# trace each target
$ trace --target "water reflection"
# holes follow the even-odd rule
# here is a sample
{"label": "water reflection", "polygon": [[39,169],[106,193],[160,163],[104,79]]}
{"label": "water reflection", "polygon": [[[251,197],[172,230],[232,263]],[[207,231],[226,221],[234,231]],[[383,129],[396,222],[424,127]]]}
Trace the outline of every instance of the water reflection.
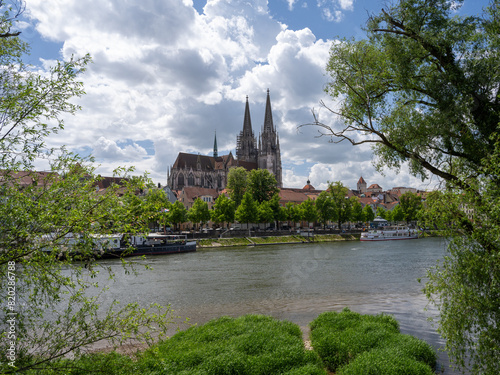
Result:
{"label": "water reflection", "polygon": [[[193,253],[170,256],[158,256],[138,261],[153,267],[152,271],[140,269],[138,277],[125,277],[117,261],[105,261],[118,273],[117,282],[112,285],[112,297],[124,302],[138,302],[145,305],[154,302],[164,305],[170,304],[179,315],[190,318],[193,323],[202,323],[222,315],[238,316],[249,313],[260,313],[295,322],[306,332],[308,324],[322,312],[333,310],[338,311],[347,306],[357,312],[375,314],[382,312],[394,315],[400,323],[402,333],[412,334],[429,342],[437,349],[444,344],[427,319],[431,316],[436,316],[436,310],[423,311],[428,302],[422,292],[423,285],[416,281],[420,278],[425,279],[425,271],[444,255],[445,243],[439,239],[422,239],[410,241],[366,242],[345,242],[204,250]],[[446,353],[440,353],[440,362],[448,364]],[[453,374],[448,368],[445,374]]]}

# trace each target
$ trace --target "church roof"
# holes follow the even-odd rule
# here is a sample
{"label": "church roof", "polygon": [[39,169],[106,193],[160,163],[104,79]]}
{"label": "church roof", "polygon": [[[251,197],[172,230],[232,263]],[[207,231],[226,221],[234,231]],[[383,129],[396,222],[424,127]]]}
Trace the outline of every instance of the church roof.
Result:
{"label": "church roof", "polygon": [[237,162],[238,166],[242,167],[249,171],[251,170],[258,169],[258,164],[254,162],[240,161]]}
{"label": "church roof", "polygon": [[358,184],[366,184],[366,183],[362,176],[361,176],[359,180],[358,179]]}
{"label": "church roof", "polygon": [[193,170],[197,170],[197,163],[200,159],[201,169],[204,170],[214,170],[215,164],[215,158],[208,156],[196,154],[179,153],[177,158],[173,166],[174,169],[188,169],[192,168]]}

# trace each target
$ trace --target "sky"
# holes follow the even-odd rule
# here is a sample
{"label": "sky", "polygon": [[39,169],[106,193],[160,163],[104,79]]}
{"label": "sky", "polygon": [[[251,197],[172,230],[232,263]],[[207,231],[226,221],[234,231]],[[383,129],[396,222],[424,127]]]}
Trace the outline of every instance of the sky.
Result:
{"label": "sky", "polygon": [[[386,168],[382,176],[373,166],[371,149],[367,146],[353,146],[347,143],[329,143],[327,137],[317,138],[317,129],[296,127],[313,121],[311,109],[318,109],[320,100],[333,107],[336,102],[322,90],[329,81],[325,71],[331,44],[339,38],[364,38],[363,27],[369,14],[378,14],[388,1],[369,0],[122,0],[26,0],[21,37],[31,45],[31,53],[25,60],[39,69],[46,69],[56,60],[68,60],[72,55],[79,57],[89,53],[94,61],[80,78],[87,94],[74,101],[83,108],[75,116],[64,116],[65,129],[47,140],[50,146],[64,146],[83,156],[93,154],[99,167],[97,173],[109,177],[118,166],[135,166],[138,175],[146,171],[155,183],[166,184],[168,168],[172,166],[180,151],[212,156],[215,133],[217,137],[219,155],[235,153],[237,135],[242,131],[245,101],[248,95],[253,130],[257,137],[263,124],[267,88],[270,92],[274,124],[279,131],[284,187],[303,187],[308,179],[316,189],[326,189],[328,181],[340,181],[354,190],[361,175],[369,185],[375,183],[386,189],[399,186],[433,189],[437,179],[423,181],[409,175],[405,167],[398,173]],[[477,14],[489,1],[465,0],[460,14]],[[323,117],[327,125],[332,119]]]}

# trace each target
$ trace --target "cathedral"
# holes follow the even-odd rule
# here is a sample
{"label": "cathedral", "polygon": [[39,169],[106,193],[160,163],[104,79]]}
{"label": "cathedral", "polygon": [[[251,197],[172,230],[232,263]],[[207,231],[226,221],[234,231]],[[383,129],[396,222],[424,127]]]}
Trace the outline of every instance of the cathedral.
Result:
{"label": "cathedral", "polygon": [[178,157],[168,172],[167,179],[167,185],[172,190],[181,190],[185,187],[195,187],[215,189],[219,191],[225,189],[227,182],[227,175],[230,169],[236,167],[243,167],[248,170],[257,169],[266,169],[275,176],[278,187],[282,188],[282,173],[279,137],[273,122],[269,90],[267,90],[267,96],[264,121],[258,140],[258,144],[252,128],[248,98],[247,96],[242,130],[237,137],[235,158],[231,152],[227,155],[222,156],[218,155],[216,135],[214,141],[213,156],[206,156],[197,154],[179,153]]}

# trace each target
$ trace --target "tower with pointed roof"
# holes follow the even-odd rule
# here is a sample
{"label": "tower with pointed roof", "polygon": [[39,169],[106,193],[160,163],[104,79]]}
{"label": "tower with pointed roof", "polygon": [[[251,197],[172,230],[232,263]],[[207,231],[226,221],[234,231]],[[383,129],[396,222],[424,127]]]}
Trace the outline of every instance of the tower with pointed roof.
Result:
{"label": "tower with pointed roof", "polygon": [[266,169],[275,176],[279,187],[282,187],[282,173],[280,149],[279,140],[279,136],[274,126],[273,121],[269,89],[268,88],[267,95],[264,122],[261,133],[259,137],[258,168],[261,169]]}
{"label": "tower with pointed roof", "polygon": [[213,153],[213,157],[216,158],[218,157],[218,153],[217,142],[216,133],[215,131],[214,144]]}
{"label": "tower with pointed roof", "polygon": [[237,137],[236,158],[237,156],[238,161],[242,161],[246,162],[257,163],[258,151],[256,145],[256,140],[252,129],[250,113],[249,106],[248,95],[246,99],[245,111],[243,125],[243,129]]}
{"label": "tower with pointed roof", "polygon": [[357,189],[359,192],[360,193],[366,193],[367,189],[367,184],[365,180],[364,180],[362,176],[361,176],[357,183]]}

